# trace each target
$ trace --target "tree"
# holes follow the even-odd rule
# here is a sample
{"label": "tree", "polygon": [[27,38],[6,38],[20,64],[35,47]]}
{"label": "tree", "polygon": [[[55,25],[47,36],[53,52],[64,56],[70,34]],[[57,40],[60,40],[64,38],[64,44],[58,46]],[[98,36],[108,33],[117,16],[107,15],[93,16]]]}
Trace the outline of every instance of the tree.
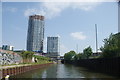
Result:
{"label": "tree", "polygon": [[82,53],[78,53],[80,54],[76,54],[74,57],[74,60],[78,60],[82,59],[83,55]]}
{"label": "tree", "polygon": [[111,33],[109,37],[109,38],[104,39],[103,43],[104,41],[104,46],[103,46],[99,49],[104,53],[100,56],[103,57],[116,57],[120,56],[120,33],[114,34]]}
{"label": "tree", "polygon": [[50,59],[50,58],[42,56],[34,55],[32,56],[34,57],[39,61],[49,61]]}
{"label": "tree", "polygon": [[71,51],[67,53],[65,53],[64,58],[66,60],[74,60],[74,56],[76,55],[75,51]]}
{"label": "tree", "polygon": [[34,53],[35,52],[28,51],[24,51],[19,55],[21,55],[23,59],[23,63],[25,63],[28,62],[26,63],[31,62],[32,57]]}
{"label": "tree", "polygon": [[83,51],[84,56],[88,59],[92,54],[92,49],[89,45],[89,47],[85,48]]}

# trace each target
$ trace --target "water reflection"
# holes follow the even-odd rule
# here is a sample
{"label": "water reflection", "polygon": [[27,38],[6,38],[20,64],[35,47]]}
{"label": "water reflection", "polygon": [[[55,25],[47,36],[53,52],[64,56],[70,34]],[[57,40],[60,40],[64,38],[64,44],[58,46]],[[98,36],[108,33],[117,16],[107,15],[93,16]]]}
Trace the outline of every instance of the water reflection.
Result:
{"label": "water reflection", "polygon": [[100,73],[92,72],[84,68],[71,65],[63,64],[52,64],[52,65],[45,67],[44,68],[31,71],[24,73],[14,76],[12,77],[17,78],[112,78],[114,77],[110,76]]}

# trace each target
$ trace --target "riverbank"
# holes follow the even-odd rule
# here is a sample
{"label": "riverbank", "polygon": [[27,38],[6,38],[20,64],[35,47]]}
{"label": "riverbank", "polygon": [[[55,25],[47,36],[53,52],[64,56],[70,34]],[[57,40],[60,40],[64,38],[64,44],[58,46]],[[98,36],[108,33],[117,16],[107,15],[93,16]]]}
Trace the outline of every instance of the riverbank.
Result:
{"label": "riverbank", "polygon": [[5,78],[6,75],[12,76],[26,72],[36,69],[41,68],[48,65],[52,64],[54,63],[50,62],[48,63],[43,63],[45,64],[40,63],[26,64],[15,65],[7,66],[0,66],[0,70],[1,68],[0,73],[0,77],[1,75],[0,79]]}
{"label": "riverbank", "polygon": [[88,70],[93,70],[98,72],[105,73],[110,75],[117,76],[119,77],[120,75],[120,57],[116,57],[118,58],[105,58],[91,59],[83,59],[72,61],[65,61],[65,63],[67,63],[75,65],[84,67],[90,69]]}

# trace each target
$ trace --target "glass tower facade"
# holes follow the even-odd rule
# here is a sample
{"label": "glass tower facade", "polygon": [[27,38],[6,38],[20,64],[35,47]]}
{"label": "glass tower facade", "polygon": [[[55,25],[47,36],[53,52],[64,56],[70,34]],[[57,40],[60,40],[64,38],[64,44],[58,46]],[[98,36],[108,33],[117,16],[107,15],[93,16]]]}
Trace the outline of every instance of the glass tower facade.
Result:
{"label": "glass tower facade", "polygon": [[47,37],[47,53],[49,57],[58,57],[60,55],[59,52],[60,51],[59,48],[59,37]]}
{"label": "glass tower facade", "polygon": [[44,34],[44,16],[38,15],[31,15],[33,16],[29,16],[28,28],[27,39],[27,50],[30,51],[43,52],[43,48]]}

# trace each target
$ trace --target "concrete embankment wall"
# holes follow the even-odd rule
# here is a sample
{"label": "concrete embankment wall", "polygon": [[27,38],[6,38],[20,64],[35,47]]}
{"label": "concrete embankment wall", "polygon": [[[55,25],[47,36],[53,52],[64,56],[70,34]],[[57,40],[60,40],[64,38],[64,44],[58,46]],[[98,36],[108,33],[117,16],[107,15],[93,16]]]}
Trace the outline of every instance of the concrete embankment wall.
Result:
{"label": "concrete embankment wall", "polygon": [[11,76],[23,73],[29,71],[36,69],[41,68],[48,65],[52,64],[54,63],[48,63],[46,64],[41,64],[33,65],[23,66],[15,67],[4,69],[1,70],[1,75],[2,77],[0,78],[4,78],[6,75],[10,75]]}
{"label": "concrete embankment wall", "polygon": [[2,79],[2,70],[0,70],[0,79]]}
{"label": "concrete embankment wall", "polygon": [[120,76],[120,57],[116,57],[118,58],[105,58],[91,59],[83,59],[75,61],[66,61],[64,62],[68,63],[79,66],[85,67],[91,70],[95,70],[96,71],[105,73],[117,76]]}

